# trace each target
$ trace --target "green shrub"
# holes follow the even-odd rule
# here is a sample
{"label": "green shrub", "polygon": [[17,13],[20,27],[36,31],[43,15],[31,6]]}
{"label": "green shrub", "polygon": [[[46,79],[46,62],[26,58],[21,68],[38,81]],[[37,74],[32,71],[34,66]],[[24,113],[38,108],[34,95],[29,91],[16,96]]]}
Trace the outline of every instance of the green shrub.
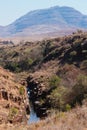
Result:
{"label": "green shrub", "polygon": [[77,83],[73,86],[71,91],[67,96],[68,100],[69,98],[69,103],[73,106],[77,103],[82,104],[83,99],[87,98],[87,76],[83,75],[80,75],[77,80]]}
{"label": "green shrub", "polygon": [[19,89],[19,91],[20,95],[24,95],[25,91],[25,89],[22,85]]}
{"label": "green shrub", "polygon": [[28,64],[30,65],[34,62],[33,61],[30,57],[28,60]]}
{"label": "green shrub", "polygon": [[66,105],[66,111],[70,111],[71,109],[71,105],[67,104]]}
{"label": "green shrub", "polygon": [[25,59],[24,59],[19,62],[19,66],[21,69],[22,70],[28,70],[32,64],[33,62],[33,61],[30,57],[29,59],[27,58]]}
{"label": "green shrub", "polygon": [[13,72],[20,72],[24,70],[28,70],[33,63],[33,60],[30,58],[26,58],[24,59],[23,59],[17,62],[17,61],[10,62],[6,63],[6,64],[4,68],[7,69],[8,69]]}
{"label": "green shrub", "polygon": [[12,107],[11,109],[10,107],[9,116],[10,120],[11,119],[16,115],[18,114],[18,109],[16,107]]}
{"label": "green shrub", "polygon": [[7,64],[6,62],[5,69],[9,69],[11,71],[16,72],[20,72],[19,64],[15,62],[8,62]]}
{"label": "green shrub", "polygon": [[62,86],[58,87],[51,92],[49,96],[49,99],[51,103],[51,107],[55,109],[59,109],[60,111],[65,110],[66,110],[66,102],[65,97],[67,92],[67,88],[66,88]]}
{"label": "green shrub", "polygon": [[57,75],[53,75],[55,76],[52,76],[49,82],[49,86],[54,88],[58,86],[59,86],[61,80]]}

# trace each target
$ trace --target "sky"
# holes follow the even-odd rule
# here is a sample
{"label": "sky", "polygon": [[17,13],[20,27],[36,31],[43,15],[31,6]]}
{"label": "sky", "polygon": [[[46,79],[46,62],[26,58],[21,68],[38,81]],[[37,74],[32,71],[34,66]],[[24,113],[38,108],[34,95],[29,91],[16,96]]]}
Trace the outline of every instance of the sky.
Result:
{"label": "sky", "polygon": [[38,9],[42,9],[51,7],[56,6],[67,6],[72,7],[76,9],[84,14],[87,14],[87,0],[0,0],[0,25],[3,26],[7,25],[11,23],[20,17],[24,15],[30,11]]}

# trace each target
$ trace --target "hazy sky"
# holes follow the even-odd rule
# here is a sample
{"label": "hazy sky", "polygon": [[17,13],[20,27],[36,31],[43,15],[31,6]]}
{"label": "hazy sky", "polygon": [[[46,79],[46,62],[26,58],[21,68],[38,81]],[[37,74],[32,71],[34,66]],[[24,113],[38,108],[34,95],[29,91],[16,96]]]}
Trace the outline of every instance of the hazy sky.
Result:
{"label": "hazy sky", "polygon": [[27,13],[32,10],[46,8],[53,6],[57,6],[55,5],[62,6],[68,6],[73,7],[78,10],[84,14],[87,14],[87,0],[0,0],[0,25],[7,25],[9,24],[21,16]]}

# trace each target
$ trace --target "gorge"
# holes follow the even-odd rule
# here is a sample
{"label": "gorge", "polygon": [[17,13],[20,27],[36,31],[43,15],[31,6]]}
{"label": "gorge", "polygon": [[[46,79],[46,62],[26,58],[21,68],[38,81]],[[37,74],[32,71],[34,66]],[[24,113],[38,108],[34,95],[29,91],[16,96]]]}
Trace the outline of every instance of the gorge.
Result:
{"label": "gorge", "polygon": [[[69,128],[76,128],[76,124],[79,124],[83,130],[86,126],[87,112],[86,113],[87,107],[87,96],[86,98],[87,92],[87,33],[82,31],[77,31],[71,35],[45,40],[34,42],[29,42],[27,41],[18,45],[10,44],[8,46],[3,44],[0,48],[0,66],[2,66],[0,69],[0,124],[1,122],[0,128],[6,129],[2,128],[6,122],[6,126],[12,128],[12,130],[15,130],[16,126],[20,130],[24,128],[27,129],[37,130],[37,129],[41,130],[45,126],[49,128],[60,127],[59,122],[64,126],[66,125]],[[72,127],[70,122],[74,122]],[[76,104],[79,104],[77,108]],[[83,122],[80,125],[79,122]],[[3,94],[3,99],[1,98]],[[30,105],[28,104],[30,100]],[[34,124],[34,129],[33,127]]]}

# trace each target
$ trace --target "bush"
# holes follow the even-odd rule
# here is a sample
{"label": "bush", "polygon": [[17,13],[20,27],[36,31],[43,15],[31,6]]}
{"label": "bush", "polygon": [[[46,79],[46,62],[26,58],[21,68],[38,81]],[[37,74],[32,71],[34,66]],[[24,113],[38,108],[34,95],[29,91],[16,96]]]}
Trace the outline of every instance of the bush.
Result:
{"label": "bush", "polygon": [[10,107],[9,116],[10,120],[11,119],[16,115],[18,114],[18,109],[16,107],[12,107],[11,109]]}
{"label": "bush", "polygon": [[25,91],[25,89],[22,85],[19,89],[19,91],[20,95],[24,95]]}
{"label": "bush", "polygon": [[55,76],[52,76],[49,82],[49,86],[52,88],[57,88],[55,87],[59,86],[61,80],[57,75],[53,75]]}
{"label": "bush", "polygon": [[22,70],[28,70],[33,63],[33,60],[31,58],[27,59],[28,58],[24,59],[19,62],[19,66],[21,69]]}
{"label": "bush", "polygon": [[10,63],[6,63],[5,68],[6,69],[8,69],[13,72],[20,72],[19,64],[15,62],[8,62]]}
{"label": "bush", "polygon": [[65,98],[67,92],[67,88],[66,88],[62,86],[59,87],[53,90],[49,96],[49,99],[51,103],[51,107],[55,109],[59,109],[61,111],[65,111],[66,109],[66,103],[67,105]]}
{"label": "bush", "polygon": [[66,111],[70,111],[71,109],[71,105],[67,104],[66,105]]}
{"label": "bush", "polygon": [[82,104],[83,99],[87,98],[87,76],[83,75],[80,75],[77,80],[77,82],[73,87],[71,91],[67,96],[68,99],[71,105],[73,106],[77,103]]}
{"label": "bush", "polygon": [[24,70],[28,70],[31,66],[33,64],[33,60],[31,58],[27,59],[29,58],[24,58],[26,59],[23,59],[17,62],[18,61],[8,62],[7,62],[4,68],[7,69],[8,69],[13,72],[20,72]]}

